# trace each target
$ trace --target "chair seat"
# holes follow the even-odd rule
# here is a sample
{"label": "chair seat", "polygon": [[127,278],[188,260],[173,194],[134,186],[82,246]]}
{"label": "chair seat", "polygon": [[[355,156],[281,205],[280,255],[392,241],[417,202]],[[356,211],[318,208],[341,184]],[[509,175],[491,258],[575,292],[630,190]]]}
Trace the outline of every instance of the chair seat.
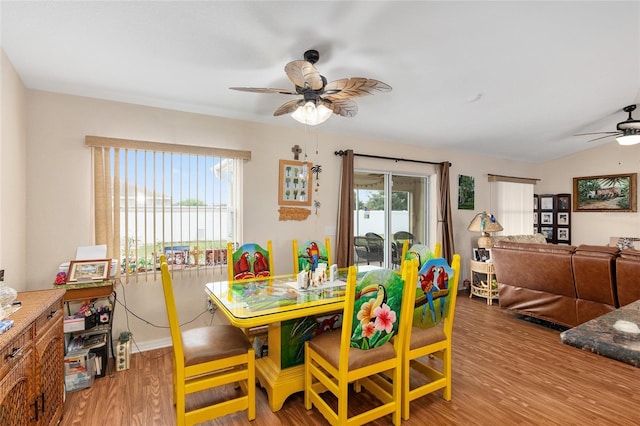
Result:
{"label": "chair seat", "polygon": [[431,328],[412,327],[410,339],[410,349],[412,350],[439,342],[446,341],[446,336],[443,328],[443,324],[442,322]]}
{"label": "chair seat", "polygon": [[[396,353],[393,344],[389,342],[379,347],[366,350],[355,348],[349,348],[349,359],[348,370],[353,370],[394,358],[396,357]],[[337,369],[340,357],[341,333],[340,328],[333,331],[324,333],[314,338],[309,341],[309,346],[335,368]]]}
{"label": "chair seat", "polygon": [[186,330],[181,332],[184,355],[185,366],[190,366],[243,354],[246,354],[251,345],[246,335],[239,329],[231,325],[217,325],[197,328]]}

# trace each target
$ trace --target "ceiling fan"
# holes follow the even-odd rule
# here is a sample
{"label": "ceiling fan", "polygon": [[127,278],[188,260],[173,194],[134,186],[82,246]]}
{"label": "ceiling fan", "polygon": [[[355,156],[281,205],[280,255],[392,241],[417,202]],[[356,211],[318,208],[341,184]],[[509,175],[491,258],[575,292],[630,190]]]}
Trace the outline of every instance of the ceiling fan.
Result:
{"label": "ceiling fan", "polygon": [[636,104],[632,104],[623,108],[624,112],[628,113],[628,117],[627,120],[617,123],[616,130],[615,132],[605,132],[583,133],[574,136],[591,135],[605,135],[590,140],[589,142],[599,140],[613,136],[616,136],[617,142],[621,145],[632,145],[640,143],[640,120],[633,120],[632,113],[636,108]]}
{"label": "ceiling fan", "polygon": [[304,124],[315,125],[324,122],[333,114],[345,117],[353,117],[357,114],[358,106],[351,98],[364,96],[392,91],[390,86],[378,80],[358,77],[346,78],[327,83],[327,79],[318,72],[314,65],[319,60],[319,54],[317,50],[307,50],[304,54],[304,60],[298,60],[290,62],[284,68],[286,74],[295,86],[295,90],[268,88],[238,87],[231,87],[230,89],[248,92],[293,95],[302,95],[302,98],[289,101],[280,106],[272,115],[276,116],[291,114],[293,118]]}

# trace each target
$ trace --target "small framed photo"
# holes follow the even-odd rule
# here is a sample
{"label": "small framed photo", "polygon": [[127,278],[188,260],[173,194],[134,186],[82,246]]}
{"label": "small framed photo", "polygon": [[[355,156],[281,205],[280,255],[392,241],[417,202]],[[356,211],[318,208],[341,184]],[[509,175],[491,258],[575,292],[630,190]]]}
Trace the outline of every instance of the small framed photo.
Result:
{"label": "small framed photo", "polygon": [[538,202],[539,204],[538,195],[536,194],[534,194],[533,203],[533,210],[536,211],[538,210]]}
{"label": "small framed photo", "polygon": [[570,199],[569,195],[558,195],[557,200],[557,205],[558,203],[557,209],[563,211],[568,211],[570,207]]}
{"label": "small framed photo", "polygon": [[538,214],[536,213],[534,213],[533,218],[533,224],[536,225],[538,224]]}
{"label": "small framed photo", "polygon": [[542,212],[541,215],[541,224],[553,224],[553,213],[551,212]]}
{"label": "small framed photo", "polygon": [[569,239],[569,228],[558,228],[557,233],[558,231],[558,240],[563,241],[568,241]]}
{"label": "small framed photo", "polygon": [[569,225],[569,213],[567,212],[559,212],[557,218],[558,219],[557,222],[558,225]]}
{"label": "small framed photo", "polygon": [[553,202],[554,200],[553,196],[540,196],[540,209],[543,210],[553,210],[554,204]]}
{"label": "small framed photo", "polygon": [[553,227],[541,227],[540,229],[540,233],[542,233],[545,237],[546,239],[551,240],[553,239]]}
{"label": "small framed photo", "polygon": [[95,260],[74,260],[70,261],[69,269],[67,275],[67,282],[86,282],[102,280],[106,280],[109,276],[111,264],[111,259],[99,259]]}
{"label": "small framed photo", "polygon": [[474,248],[473,250],[474,260],[478,261],[479,262],[489,262],[491,259],[491,249],[481,248]]}

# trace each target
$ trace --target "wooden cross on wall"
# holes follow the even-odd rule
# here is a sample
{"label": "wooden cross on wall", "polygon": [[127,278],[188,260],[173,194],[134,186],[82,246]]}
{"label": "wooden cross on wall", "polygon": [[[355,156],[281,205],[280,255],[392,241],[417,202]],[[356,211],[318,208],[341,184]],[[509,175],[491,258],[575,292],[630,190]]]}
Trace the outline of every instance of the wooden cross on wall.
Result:
{"label": "wooden cross on wall", "polygon": [[299,160],[299,155],[302,151],[302,149],[297,144],[293,146],[291,150],[294,154],[294,160]]}

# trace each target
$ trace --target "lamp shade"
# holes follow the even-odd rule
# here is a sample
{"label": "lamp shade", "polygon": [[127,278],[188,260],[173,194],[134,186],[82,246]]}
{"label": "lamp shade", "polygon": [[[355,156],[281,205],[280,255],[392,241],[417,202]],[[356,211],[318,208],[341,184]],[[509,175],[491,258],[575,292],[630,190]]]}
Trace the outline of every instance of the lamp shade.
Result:
{"label": "lamp shade", "polygon": [[317,125],[327,120],[332,114],[332,110],[322,105],[316,105],[313,101],[309,101],[296,109],[290,116],[302,124],[311,125]]}
{"label": "lamp shade", "polygon": [[478,247],[483,248],[489,248],[493,246],[493,242],[489,234],[491,232],[498,232],[503,230],[503,228],[498,222],[493,215],[485,211],[480,213],[476,214],[468,226],[467,230],[474,232],[481,232],[482,234],[478,241]]}
{"label": "lamp shade", "polygon": [[624,135],[616,138],[616,141],[621,145],[627,146],[632,145],[634,145],[640,143],[640,133],[633,133],[625,131]]}

